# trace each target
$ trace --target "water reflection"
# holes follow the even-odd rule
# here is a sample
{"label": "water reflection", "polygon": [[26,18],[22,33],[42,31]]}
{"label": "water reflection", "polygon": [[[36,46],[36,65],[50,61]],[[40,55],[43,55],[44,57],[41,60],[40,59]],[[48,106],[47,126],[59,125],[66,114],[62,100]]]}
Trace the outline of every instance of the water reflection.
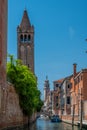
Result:
{"label": "water reflection", "polygon": [[[73,128],[71,125],[64,123],[53,123],[49,121],[43,120],[37,120],[37,122],[31,126],[29,127],[31,128],[25,130],[79,130],[79,128],[75,126]],[[81,129],[84,130],[86,129]]]}

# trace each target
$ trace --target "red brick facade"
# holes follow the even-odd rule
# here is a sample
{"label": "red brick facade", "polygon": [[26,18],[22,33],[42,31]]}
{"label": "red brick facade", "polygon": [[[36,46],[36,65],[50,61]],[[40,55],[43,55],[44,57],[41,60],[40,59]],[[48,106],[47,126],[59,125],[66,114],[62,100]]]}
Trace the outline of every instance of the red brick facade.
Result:
{"label": "red brick facade", "polygon": [[[5,101],[6,97],[6,65],[7,51],[7,1],[9,0],[0,0],[0,113],[2,113],[2,114],[5,113],[5,107],[6,99]],[[0,116],[1,118],[1,115]]]}
{"label": "red brick facade", "polygon": [[18,59],[20,59],[24,65],[28,66],[34,74],[34,26],[31,25],[28,15],[27,10],[24,10],[23,18],[22,19],[21,23],[17,28],[17,46],[18,50],[17,51],[18,55]]}
{"label": "red brick facade", "polygon": [[[3,70],[4,69],[5,72],[6,65],[7,51],[7,0],[0,0],[0,68],[1,66]],[[1,75],[4,76],[4,75],[5,74]]]}

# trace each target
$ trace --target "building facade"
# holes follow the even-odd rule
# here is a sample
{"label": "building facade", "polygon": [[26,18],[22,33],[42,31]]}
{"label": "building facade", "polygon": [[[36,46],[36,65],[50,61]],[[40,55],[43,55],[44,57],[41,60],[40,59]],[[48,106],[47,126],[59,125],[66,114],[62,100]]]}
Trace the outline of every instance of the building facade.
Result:
{"label": "building facade", "polygon": [[77,64],[73,64],[73,74],[67,77],[62,80],[58,80],[53,82],[54,84],[53,89],[54,87],[52,99],[52,104],[53,114],[57,114],[64,120],[72,120],[73,117],[75,119],[73,120],[79,121],[81,120],[81,116],[83,120],[87,120],[87,69],[82,69],[81,71],[77,72]]}
{"label": "building facade", "polygon": [[7,52],[7,0],[0,0],[0,82],[3,82],[3,80],[6,81],[6,66]]}
{"label": "building facade", "polygon": [[0,0],[0,113],[5,113],[5,105],[6,91],[6,66],[7,52],[7,11],[8,13],[7,8],[7,4],[8,0]]}
{"label": "building facade", "polygon": [[50,84],[47,76],[44,84],[44,103],[46,103],[48,99],[50,90]]}
{"label": "building facade", "polygon": [[72,76],[68,76],[70,77],[66,77],[61,84],[61,87],[60,96],[61,94],[60,98],[61,100],[60,105],[61,111],[61,115],[64,114],[62,115],[67,115],[71,114],[71,89],[72,85],[70,81],[70,80]]}
{"label": "building facade", "polygon": [[59,79],[61,80],[57,80],[53,82],[53,91],[52,104],[52,110],[53,114],[61,115],[60,114],[60,109],[61,111],[60,107],[60,103],[61,101],[60,97],[61,95],[60,94],[61,88],[61,84],[63,80],[64,79]]}
{"label": "building facade", "polygon": [[28,16],[27,10],[24,10],[24,12],[22,20],[20,24],[17,28],[17,47],[18,59],[19,59],[21,60],[23,64],[28,66],[28,69],[29,67],[34,74],[34,26],[31,25],[30,20]]}
{"label": "building facade", "polygon": [[71,115],[73,115],[73,111],[74,111],[74,115],[76,118],[76,120],[80,120],[81,118],[81,113],[82,115],[84,120],[87,120],[87,108],[86,110],[87,106],[87,69],[83,69],[79,72],[76,72],[76,73],[71,80],[72,85],[71,92]]}

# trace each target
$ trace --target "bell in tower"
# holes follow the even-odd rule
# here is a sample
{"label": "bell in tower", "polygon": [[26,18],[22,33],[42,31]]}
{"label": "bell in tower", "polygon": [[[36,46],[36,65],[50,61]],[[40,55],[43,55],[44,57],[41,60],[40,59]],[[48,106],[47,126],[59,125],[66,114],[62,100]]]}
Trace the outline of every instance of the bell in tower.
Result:
{"label": "bell in tower", "polygon": [[34,26],[31,25],[28,15],[27,10],[24,10],[24,12],[22,20],[20,24],[17,28],[17,49],[18,59],[20,59],[24,65],[26,65],[30,68],[33,73],[34,73]]}

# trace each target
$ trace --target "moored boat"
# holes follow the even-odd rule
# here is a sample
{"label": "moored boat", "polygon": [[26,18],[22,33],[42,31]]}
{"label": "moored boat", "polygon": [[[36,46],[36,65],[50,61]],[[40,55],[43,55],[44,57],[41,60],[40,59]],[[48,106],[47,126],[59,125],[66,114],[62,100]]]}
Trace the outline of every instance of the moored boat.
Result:
{"label": "moored boat", "polygon": [[61,122],[61,120],[58,115],[55,115],[51,116],[51,122]]}
{"label": "moored boat", "polygon": [[48,120],[49,118],[50,117],[43,115],[39,115],[41,116],[37,119],[41,119]]}

